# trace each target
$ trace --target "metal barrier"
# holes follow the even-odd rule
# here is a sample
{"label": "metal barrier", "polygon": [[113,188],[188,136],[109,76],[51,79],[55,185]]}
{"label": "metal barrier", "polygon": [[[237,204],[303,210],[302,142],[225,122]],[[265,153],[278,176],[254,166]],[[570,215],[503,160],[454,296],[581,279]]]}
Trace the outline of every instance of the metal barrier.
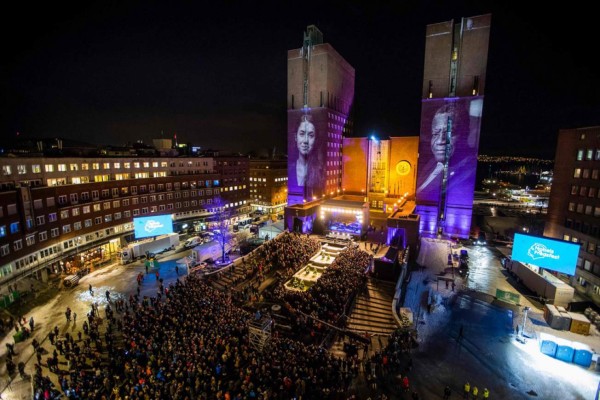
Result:
{"label": "metal barrier", "polygon": [[68,288],[73,287],[77,285],[80,279],[81,278],[77,275],[70,275],[65,278],[63,282],[64,286]]}

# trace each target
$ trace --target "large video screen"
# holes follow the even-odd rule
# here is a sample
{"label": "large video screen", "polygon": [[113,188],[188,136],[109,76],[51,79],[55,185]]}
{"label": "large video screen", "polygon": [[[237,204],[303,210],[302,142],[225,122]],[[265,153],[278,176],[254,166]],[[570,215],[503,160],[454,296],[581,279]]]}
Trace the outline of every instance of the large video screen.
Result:
{"label": "large video screen", "polygon": [[574,275],[580,246],[577,244],[560,240],[531,236],[515,233],[512,254],[512,259],[520,262],[529,264],[570,275]]}
{"label": "large video screen", "polygon": [[133,221],[135,238],[138,239],[160,235],[173,233],[173,227],[171,215],[154,215],[156,216],[142,217],[135,217]]}
{"label": "large video screen", "polygon": [[[465,98],[426,99],[422,101],[422,107],[416,196],[418,205],[423,205],[432,210],[442,210],[444,219],[444,233],[468,237],[470,229],[473,198],[475,185],[478,149],[483,102],[483,96],[474,96]],[[436,213],[427,217],[433,220],[426,223],[427,227],[437,230],[440,215]]]}
{"label": "large video screen", "polygon": [[312,200],[313,196],[321,197],[325,190],[328,130],[327,126],[327,109],[307,109],[288,110],[288,205],[301,203],[305,198],[307,202]]}

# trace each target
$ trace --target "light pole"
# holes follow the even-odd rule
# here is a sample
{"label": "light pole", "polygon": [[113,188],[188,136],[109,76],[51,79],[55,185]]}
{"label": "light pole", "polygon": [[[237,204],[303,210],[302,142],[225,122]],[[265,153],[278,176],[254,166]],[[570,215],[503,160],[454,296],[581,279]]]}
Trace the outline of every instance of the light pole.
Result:
{"label": "light pole", "polygon": [[521,337],[523,337],[525,336],[524,332],[526,327],[527,317],[528,312],[530,309],[529,305],[523,308],[524,314],[523,325],[521,331]]}
{"label": "light pole", "polygon": [[75,241],[76,243],[76,255],[75,259],[77,262],[77,267],[80,268],[82,267],[81,262],[79,255],[79,250],[78,250],[81,239],[81,236],[78,236]]}

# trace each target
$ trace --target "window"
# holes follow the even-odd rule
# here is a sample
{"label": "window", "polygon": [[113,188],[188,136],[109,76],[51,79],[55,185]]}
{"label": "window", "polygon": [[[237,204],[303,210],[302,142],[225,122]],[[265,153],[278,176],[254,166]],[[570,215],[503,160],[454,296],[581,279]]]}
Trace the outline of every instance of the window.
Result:
{"label": "window", "polygon": [[0,248],[0,255],[2,256],[6,256],[6,255],[10,254],[10,249],[8,244],[4,245],[3,244]]}
{"label": "window", "polygon": [[586,186],[582,186],[580,189],[579,195],[581,196],[585,196],[587,193],[587,188]]}
{"label": "window", "polygon": [[20,230],[20,223],[18,222],[14,222],[10,224],[10,233],[13,234],[18,233]]}
{"label": "window", "polygon": [[594,151],[593,149],[587,149],[586,154],[586,160],[592,160]]}
{"label": "window", "polygon": [[592,206],[590,205],[586,205],[585,208],[585,214],[587,215],[591,215],[592,213]]}
{"label": "window", "polygon": [[572,185],[571,190],[571,195],[577,195],[579,188],[579,186],[577,185]]}
{"label": "window", "polygon": [[35,235],[31,235],[26,237],[26,245],[29,246],[34,245],[35,243]]}
{"label": "window", "polygon": [[583,170],[582,178],[587,179],[590,177],[590,170],[586,168],[586,169]]}
{"label": "window", "polygon": [[61,210],[60,213],[60,217],[61,219],[65,219],[69,218],[69,210]]}
{"label": "window", "polygon": [[41,173],[41,166],[39,164],[35,164],[31,166],[33,174],[34,173]]}
{"label": "window", "polygon": [[581,176],[581,168],[575,168],[574,171],[573,177],[576,178],[580,178]]}
{"label": "window", "polygon": [[123,203],[124,208],[125,206],[129,206],[130,202],[130,200],[129,199],[125,199],[124,198]]}
{"label": "window", "polygon": [[67,204],[67,196],[65,195],[59,195],[58,198],[58,202],[60,205],[64,205]]}
{"label": "window", "polygon": [[139,200],[137,197],[135,198],[130,199],[132,200],[132,204],[135,205],[139,204]]}
{"label": "window", "polygon": [[100,164],[98,163],[92,163],[92,169],[95,170],[99,170],[100,168]]}
{"label": "window", "polygon": [[122,215],[121,212],[116,212],[114,215],[114,219],[117,220],[121,219]]}
{"label": "window", "polygon": [[45,216],[43,215],[36,217],[36,225],[40,226],[45,224]]}
{"label": "window", "polygon": [[119,188],[114,188],[110,191],[112,192],[112,196],[114,197],[118,197],[119,195]]}
{"label": "window", "polygon": [[62,228],[64,234],[67,233],[71,232],[71,225],[69,224],[65,225]]}
{"label": "window", "polygon": [[88,219],[84,220],[84,227],[86,227],[87,228],[92,226],[92,221],[91,219]]}
{"label": "window", "polygon": [[123,212],[123,216],[126,218],[130,218],[131,217],[131,213],[130,210],[127,210]]}
{"label": "window", "polygon": [[583,211],[584,205],[580,203],[578,203],[577,206],[577,213],[582,213]]}
{"label": "window", "polygon": [[81,221],[78,221],[73,224],[74,231],[75,230],[80,230],[82,229],[82,225]]}
{"label": "window", "polygon": [[97,190],[93,190],[92,193],[92,199],[94,200],[98,200],[99,198],[99,191]]}
{"label": "window", "polygon": [[583,267],[586,271],[590,271],[591,269],[591,261],[589,260],[584,260],[584,264]]}
{"label": "window", "polygon": [[97,212],[101,210],[101,205],[98,203],[93,205],[93,209],[96,213]]}
{"label": "window", "polygon": [[41,242],[47,240],[47,232],[45,231],[41,232],[39,232],[38,236],[38,240]]}
{"label": "window", "polygon": [[109,196],[110,191],[107,189],[103,189],[102,192],[102,198],[108,198]]}
{"label": "window", "polygon": [[51,237],[54,237],[52,238],[59,236],[59,229],[57,228],[52,228],[51,231]]}
{"label": "window", "polygon": [[27,173],[27,169],[26,165],[17,165],[17,173],[20,175],[26,174]]}
{"label": "window", "polygon": [[22,249],[23,245],[22,244],[22,240],[20,239],[13,242],[14,244],[14,250],[17,251],[21,249]]}
{"label": "window", "polygon": [[90,212],[90,206],[88,205],[82,207],[83,214],[91,213]]}
{"label": "window", "polygon": [[118,200],[113,201],[113,205],[112,203],[113,208],[117,208],[120,207],[120,201]]}
{"label": "window", "polygon": [[70,202],[73,203],[78,203],[78,194],[76,193],[71,193],[70,196]]}
{"label": "window", "polygon": [[58,171],[62,172],[66,172],[67,171],[67,167],[66,164],[58,164]]}
{"label": "window", "polygon": [[102,217],[97,217],[94,219],[94,223],[97,225],[102,224]]}
{"label": "window", "polygon": [[140,212],[139,213],[139,209],[135,209],[134,208],[133,213],[134,218],[135,216],[139,216]]}
{"label": "window", "polygon": [[596,188],[590,187],[588,191],[588,197],[592,197],[591,198],[595,197],[596,193]]}
{"label": "window", "polygon": [[590,253],[594,254],[596,250],[596,244],[589,241],[587,251]]}
{"label": "window", "polygon": [[103,169],[110,169],[110,164],[109,162],[105,162],[104,164],[103,162]]}
{"label": "window", "polygon": [[54,172],[54,165],[52,164],[46,164],[45,167],[45,172]]}
{"label": "window", "polygon": [[107,222],[111,222],[112,220],[112,214],[106,214],[104,217],[104,221]]}
{"label": "window", "polygon": [[77,207],[71,209],[71,212],[73,216],[77,216],[80,215],[80,209]]}
{"label": "window", "polygon": [[148,212],[148,207],[143,207],[141,211],[142,214],[147,214]]}
{"label": "window", "polygon": [[103,203],[103,206],[104,210],[108,210],[112,207],[111,206],[110,202],[107,202]]}
{"label": "window", "polygon": [[90,198],[89,193],[90,192],[83,192],[82,191],[81,196],[82,201],[89,201]]}
{"label": "window", "polygon": [[52,213],[48,214],[49,223],[50,222],[56,222],[58,220],[57,213]]}

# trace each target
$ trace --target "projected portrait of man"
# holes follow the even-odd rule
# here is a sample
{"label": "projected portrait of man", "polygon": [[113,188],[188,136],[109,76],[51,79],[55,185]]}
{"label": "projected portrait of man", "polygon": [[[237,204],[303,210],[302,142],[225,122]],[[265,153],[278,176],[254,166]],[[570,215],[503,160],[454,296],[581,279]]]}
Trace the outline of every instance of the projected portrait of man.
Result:
{"label": "projected portrait of man", "polygon": [[444,174],[444,168],[447,168],[446,177],[447,175],[446,190],[461,190],[459,186],[468,182],[474,179],[479,135],[479,122],[481,115],[481,102],[477,100],[465,101],[446,103],[436,108],[431,118],[431,126],[424,128],[430,132],[423,140],[428,142],[430,155],[422,154],[426,161],[419,172],[417,195],[433,200],[438,198]]}

